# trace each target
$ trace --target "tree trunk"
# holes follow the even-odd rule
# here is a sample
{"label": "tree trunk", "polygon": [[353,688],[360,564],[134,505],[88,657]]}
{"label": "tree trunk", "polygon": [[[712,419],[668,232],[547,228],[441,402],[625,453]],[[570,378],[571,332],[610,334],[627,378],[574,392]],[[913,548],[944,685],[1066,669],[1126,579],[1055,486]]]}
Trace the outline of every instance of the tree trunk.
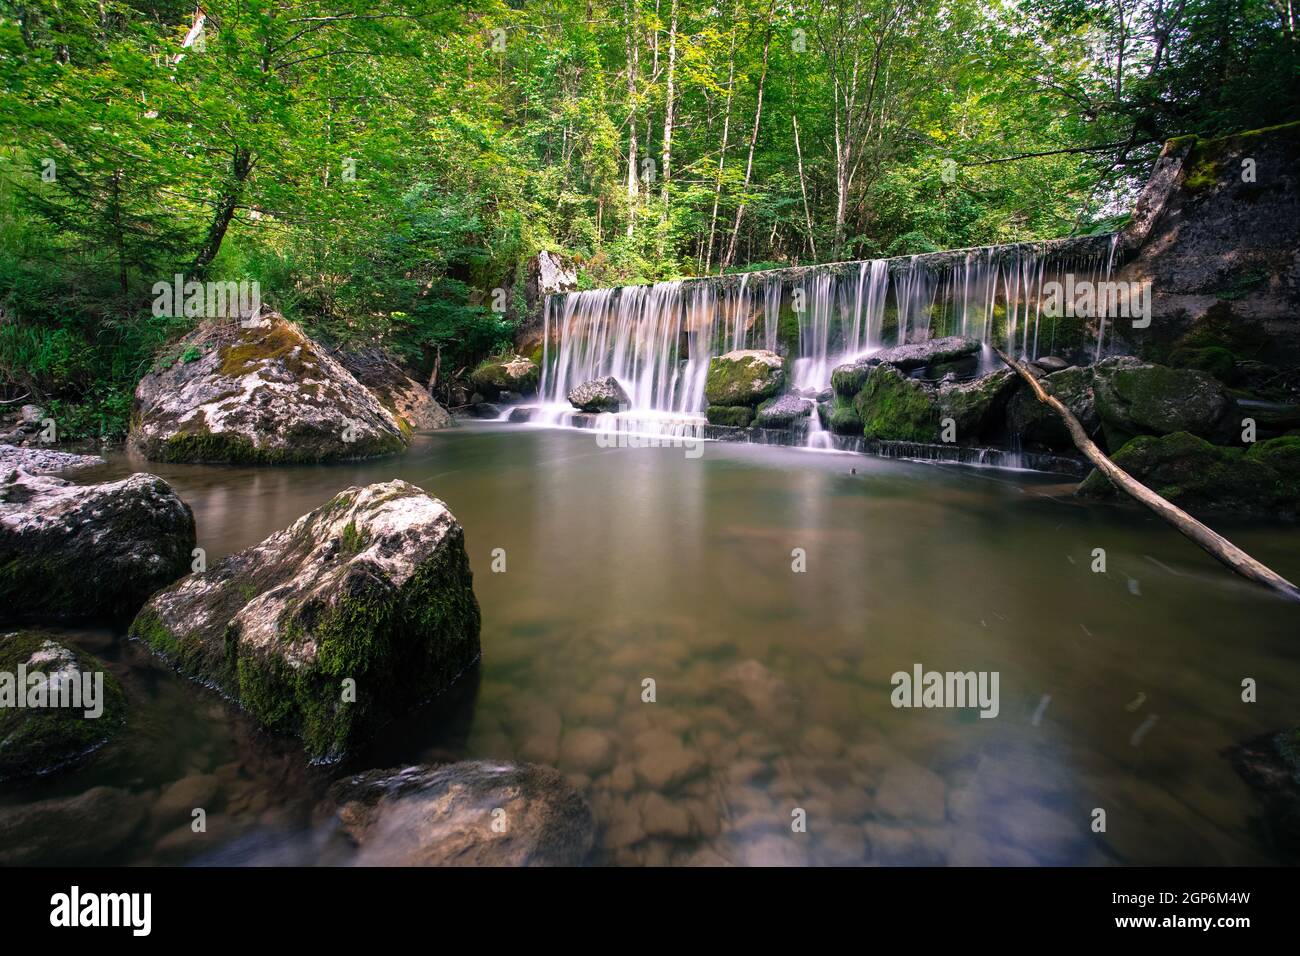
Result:
{"label": "tree trunk", "polygon": [[1081,424],[1065,405],[1045,390],[1039,381],[1020,364],[995,348],[997,355],[1028,382],[1038,400],[1052,408],[1064,421],[1075,445],[1115,486],[1150,509],[1215,558],[1238,574],[1272,589],[1293,600],[1300,601],[1300,589],[1191,516],[1148,488],[1117,466],[1089,437]]}
{"label": "tree trunk", "polygon": [[717,175],[715,181],[715,190],[708,237],[708,242],[705,252],[704,270],[706,274],[710,271],[721,189],[721,184],[725,163],[725,156],[728,146],[730,121],[734,89],[737,18],[739,3],[737,2],[733,7],[731,42],[729,61],[729,75],[724,120]]}
{"label": "tree trunk", "polygon": [[806,183],[802,158],[797,120],[797,116],[792,113],[792,120],[801,190],[807,230],[807,237],[813,260],[817,258],[815,241],[807,194]]}
{"label": "tree trunk", "polygon": [[232,165],[232,179],[226,190],[218,201],[214,215],[202,245],[191,266],[190,273],[196,277],[201,276],[216,257],[239,202],[243,187],[252,169],[253,162],[249,151],[237,146]]}
{"label": "tree trunk", "polygon": [[630,239],[634,234],[638,188],[638,175],[637,171],[638,147],[636,98],[636,87],[639,55],[635,32],[636,24],[632,9],[632,0],[624,0],[626,25],[626,37],[625,42],[627,71],[627,92],[629,108],[628,124],[629,132],[628,168],[627,180],[628,216],[626,234]]}
{"label": "tree trunk", "polygon": [[669,198],[669,186],[671,178],[671,153],[675,105],[676,36],[678,23],[678,0],[672,0],[670,19],[670,30],[666,87],[665,113],[663,131],[662,164],[662,185],[661,189],[664,220],[668,218]]}
{"label": "tree trunk", "polygon": [[[747,192],[751,180],[754,156],[761,120],[765,81],[768,69],[768,61],[772,34],[769,28],[765,41],[762,64],[762,69],[757,89],[755,113],[749,145],[742,193]],[[746,207],[743,197],[737,208],[733,228],[721,265],[723,271],[731,265],[735,252],[742,220]]]}

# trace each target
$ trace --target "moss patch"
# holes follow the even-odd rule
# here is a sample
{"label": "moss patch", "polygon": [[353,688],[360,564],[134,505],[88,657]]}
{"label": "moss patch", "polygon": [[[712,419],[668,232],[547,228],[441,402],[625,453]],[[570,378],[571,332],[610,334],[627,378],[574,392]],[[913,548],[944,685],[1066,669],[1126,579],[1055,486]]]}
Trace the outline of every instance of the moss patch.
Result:
{"label": "moss patch", "polygon": [[863,435],[874,439],[928,442],[936,441],[939,436],[939,411],[934,391],[924,384],[909,378],[891,366],[882,365],[874,368],[866,384],[854,401],[854,407],[863,423]]}
{"label": "moss patch", "polygon": [[706,418],[709,424],[716,425],[739,427],[748,427],[752,422],[755,412],[751,406],[735,406],[711,405],[706,408]]}

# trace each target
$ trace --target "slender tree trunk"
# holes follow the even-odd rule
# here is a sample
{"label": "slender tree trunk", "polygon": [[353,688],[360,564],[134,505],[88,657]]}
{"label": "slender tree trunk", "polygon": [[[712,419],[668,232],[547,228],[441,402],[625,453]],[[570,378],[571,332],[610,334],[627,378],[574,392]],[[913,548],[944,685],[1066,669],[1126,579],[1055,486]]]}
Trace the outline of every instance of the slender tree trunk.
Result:
{"label": "slender tree trunk", "polygon": [[626,25],[627,92],[629,107],[628,127],[629,137],[627,185],[628,207],[628,217],[626,234],[630,239],[634,234],[639,183],[637,170],[638,154],[638,141],[636,99],[636,90],[639,52],[636,37],[636,23],[632,7],[632,0],[624,0]]}
{"label": "slender tree trunk", "polygon": [[798,165],[798,169],[807,230],[807,237],[814,261],[817,257],[814,234],[807,193],[797,120],[797,116],[792,113],[792,120]]}
{"label": "slender tree trunk", "polygon": [[715,238],[722,180],[725,164],[725,157],[728,146],[730,123],[734,89],[737,18],[739,2],[733,6],[731,41],[729,61],[729,75],[721,145],[719,155],[718,171],[715,180],[715,191],[711,215],[707,246],[705,252],[704,272],[708,273],[711,267],[713,246]]}
{"label": "slender tree trunk", "polygon": [[232,179],[219,200],[204,240],[190,268],[191,275],[201,276],[216,257],[235,211],[238,207],[244,185],[252,169],[253,163],[251,153],[243,147],[236,147],[232,164]]}
{"label": "slender tree trunk", "polygon": [[662,158],[662,183],[661,190],[664,220],[668,219],[669,197],[669,189],[671,174],[672,141],[675,106],[675,86],[676,40],[678,21],[678,0],[672,0],[670,19],[670,28],[663,137]]}
{"label": "slender tree trunk", "polygon": [[[765,81],[768,69],[768,61],[772,35],[770,27],[765,40],[761,72],[757,89],[754,121],[752,126],[742,192],[747,192],[751,181],[754,155],[760,127],[763,103]],[[732,264],[746,204],[743,197],[736,210],[733,227],[721,265],[723,271]]]}

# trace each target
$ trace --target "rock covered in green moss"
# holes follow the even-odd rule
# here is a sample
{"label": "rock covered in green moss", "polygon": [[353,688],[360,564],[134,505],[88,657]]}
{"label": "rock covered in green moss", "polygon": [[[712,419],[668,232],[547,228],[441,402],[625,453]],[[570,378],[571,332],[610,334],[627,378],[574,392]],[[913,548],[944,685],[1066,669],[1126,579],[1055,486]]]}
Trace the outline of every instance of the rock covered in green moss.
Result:
{"label": "rock covered in green moss", "polygon": [[620,408],[630,406],[630,400],[620,383],[612,376],[605,377],[585,382],[569,390],[567,398],[574,407],[582,411],[597,413],[602,412],[618,412]]}
{"label": "rock covered in green moss", "polygon": [[404,451],[411,431],[338,361],[284,317],[272,313],[248,321],[209,321],[189,334],[139,382],[135,397],[135,421],[130,440],[149,460],[252,464],[303,463],[364,458]]}
{"label": "rock covered in green moss", "polygon": [[853,399],[836,393],[829,401],[821,403],[817,408],[823,427],[837,434],[859,436],[863,434],[863,423],[855,407]]}
{"label": "rock covered in green moss", "polygon": [[796,395],[788,393],[765,400],[758,406],[753,423],[756,427],[776,429],[790,428],[796,421],[810,416],[815,404],[812,400]]}
{"label": "rock covered in green moss", "polygon": [[117,735],[125,725],[126,701],[119,682],[97,660],[40,632],[21,631],[0,635],[0,779],[46,774],[85,758]]}
{"label": "rock covered in green moss", "polygon": [[383,866],[576,866],[584,862],[594,843],[594,822],[590,808],[559,771],[549,767],[482,760],[431,767],[422,766],[368,772],[341,781],[330,788],[341,827],[359,847],[357,864]]}
{"label": "rock covered in green moss", "polygon": [[711,359],[705,385],[705,395],[709,405],[756,407],[760,402],[777,394],[785,383],[783,360],[776,353],[764,350],[736,350]]}
{"label": "rock covered in green moss", "polygon": [[0,624],[19,621],[52,622],[124,620],[134,614],[150,594],[188,572],[196,539],[193,513],[163,478],[140,472],[118,481],[80,486],[59,478],[14,470],[0,478]]}
{"label": "rock covered in green moss", "polygon": [[454,425],[452,417],[432,396],[427,388],[415,380],[380,347],[335,353],[341,364],[392,413],[405,433],[443,429]]}
{"label": "rock covered in green moss", "polygon": [[1164,435],[1183,431],[1209,438],[1222,436],[1233,404],[1220,382],[1204,372],[1188,368],[1177,369],[1145,363],[1129,357],[1104,360],[1093,367],[1093,386],[1097,410],[1110,448],[1115,449],[1135,435]]}
{"label": "rock covered in green moss", "polygon": [[222,690],[270,729],[301,736],[312,758],[337,759],[389,720],[448,688],[479,657],[479,613],[461,527],[444,503],[402,480],[348,489],[259,544],[230,556],[152,597],[129,630],[183,674]]}
{"label": "rock covered in green moss", "polygon": [[[1021,387],[1016,390],[1007,404],[1007,425],[1009,433],[1019,437],[1023,444],[1058,449],[1074,448],[1073,442],[1065,425],[1056,411],[1038,400],[1031,388]],[[1040,381],[1046,391],[1061,401],[1075,416],[1090,436],[1095,436],[1100,428],[1092,385],[1092,370],[1087,367],[1071,367],[1044,376]]]}
{"label": "rock covered in green moss", "polygon": [[938,440],[940,415],[936,391],[922,382],[908,377],[892,365],[879,365],[872,369],[864,386],[854,400],[854,408],[862,422],[864,437],[885,440],[931,442]]}
{"label": "rock covered in green moss", "polygon": [[499,398],[503,392],[521,396],[531,396],[536,394],[540,379],[540,368],[536,363],[525,357],[514,355],[490,358],[481,363],[470,375],[471,382],[475,390],[490,401]]}
{"label": "rock covered in green moss", "polygon": [[940,419],[951,418],[955,427],[957,443],[971,443],[1003,420],[1006,404],[1018,385],[1018,376],[1009,369],[1001,369],[967,382],[943,382],[937,390]]}
{"label": "rock covered in green moss", "polygon": [[855,362],[839,366],[833,369],[831,377],[831,383],[832,389],[835,394],[852,400],[865,385],[872,369],[882,363],[869,357]]}
{"label": "rock covered in green moss", "polygon": [[753,419],[755,411],[753,407],[747,405],[735,406],[709,405],[706,409],[706,418],[709,424],[715,425],[748,428]]}
{"label": "rock covered in green moss", "polygon": [[[1296,469],[1300,451],[1300,440],[1289,436],[1255,444],[1248,449],[1215,445],[1185,431],[1163,436],[1137,436],[1110,457],[1117,465],[1167,500],[1193,513],[1230,512],[1276,516],[1295,515],[1300,508],[1300,470]],[[1106,477],[1094,469],[1076,491],[1082,497],[1113,498],[1120,494]]]}

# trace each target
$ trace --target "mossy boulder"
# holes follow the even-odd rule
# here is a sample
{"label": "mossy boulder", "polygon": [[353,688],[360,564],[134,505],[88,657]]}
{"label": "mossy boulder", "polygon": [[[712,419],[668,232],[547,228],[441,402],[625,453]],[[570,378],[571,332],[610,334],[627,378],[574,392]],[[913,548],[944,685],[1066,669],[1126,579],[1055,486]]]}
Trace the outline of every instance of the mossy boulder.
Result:
{"label": "mossy boulder", "polygon": [[[1245,449],[1215,445],[1185,431],[1163,436],[1137,436],[1111,456],[1115,464],[1171,502],[1193,513],[1229,512],[1278,516],[1294,515],[1300,505],[1300,473],[1294,472],[1296,449],[1289,438],[1275,439]],[[1113,498],[1120,494],[1106,477],[1094,469],[1076,491],[1082,497]]]}
{"label": "mossy boulder", "polygon": [[974,443],[982,434],[1003,423],[1006,404],[1019,383],[1017,374],[1008,369],[1001,369],[968,382],[945,382],[937,388],[940,419],[952,418],[958,443]]}
{"label": "mossy boulder", "polygon": [[582,411],[597,413],[604,412],[618,412],[621,407],[630,407],[630,399],[620,383],[612,376],[605,377],[585,382],[569,390],[567,398],[574,407]]}
{"label": "mossy boulder", "polygon": [[831,386],[836,395],[851,399],[857,395],[865,385],[872,369],[880,364],[878,360],[867,358],[856,362],[836,367],[832,372],[831,379]]}
{"label": "mossy boulder", "polygon": [[537,392],[540,380],[540,366],[529,359],[518,355],[494,357],[486,360],[473,370],[470,377],[474,389],[490,401],[498,399],[505,393],[520,396],[534,396]]}
{"label": "mossy boulder", "polygon": [[[1007,430],[1025,445],[1041,446],[1055,450],[1074,448],[1073,442],[1064,423],[1054,410],[1037,399],[1031,388],[1021,386],[1012,395],[1007,406]],[[1046,391],[1061,401],[1075,416],[1090,436],[1095,436],[1100,428],[1092,384],[1092,370],[1086,367],[1071,367],[1044,376],[1040,381]]]}
{"label": "mossy boulder", "polygon": [[[345,779],[330,788],[340,826],[358,847],[358,865],[398,866],[576,866],[584,863],[593,846],[595,833],[594,817],[587,803],[558,770],[545,766],[481,760],[432,767],[422,766],[368,772]],[[508,825],[498,830],[491,825],[500,818]]]}
{"label": "mossy boulder", "polygon": [[764,401],[760,403],[754,416],[754,427],[775,429],[788,429],[797,421],[810,416],[815,405],[812,400],[788,393]]}
{"label": "mossy boulder", "polygon": [[706,418],[709,424],[723,426],[742,427],[749,427],[756,411],[749,405],[735,406],[710,405],[706,409]]}
{"label": "mossy boulder", "polygon": [[861,436],[863,432],[863,423],[852,399],[836,393],[830,401],[822,403],[818,409],[823,426],[836,434]]}
{"label": "mossy boulder", "polygon": [[862,422],[865,437],[883,440],[930,442],[938,440],[940,413],[936,390],[922,382],[908,377],[892,365],[881,365],[873,368],[863,388],[854,399],[854,408]]}
{"label": "mossy boulder", "polygon": [[412,425],[403,422],[334,357],[285,318],[271,312],[255,319],[205,322],[173,347],[183,358],[164,357],[139,383],[135,396],[134,421],[130,441],[146,458],[157,461],[251,464],[307,463],[365,458],[405,451]]}
{"label": "mossy boulder", "polygon": [[1236,360],[1232,352],[1225,348],[1214,346],[1197,348],[1177,348],[1170,354],[1169,365],[1176,368],[1189,368],[1204,372],[1221,382],[1227,384],[1232,382],[1236,366]]}
{"label": "mossy boulder", "polygon": [[[125,725],[126,699],[119,682],[98,661],[44,633],[21,631],[0,635],[0,779],[46,774],[84,759],[117,735]],[[19,682],[20,671],[25,679]]]}
{"label": "mossy boulder", "polygon": [[79,486],[54,476],[30,475],[19,468],[0,478],[0,626],[15,622],[128,621],[152,593],[188,572],[196,539],[193,513],[164,479],[142,472],[117,481]]}
{"label": "mossy boulder", "polygon": [[1139,435],[1164,435],[1184,431],[1207,438],[1223,437],[1234,404],[1219,381],[1199,370],[1145,364],[1130,357],[1105,360],[1093,367],[1093,386],[1097,411],[1110,449],[1121,447],[1129,438]]}
{"label": "mossy boulder", "polygon": [[349,488],[254,547],[239,552],[153,596],[129,630],[184,675],[221,690],[271,730],[301,736],[311,757],[326,760],[342,757],[389,720],[448,688],[479,657],[479,613],[461,527],[444,503],[405,481]]}
{"label": "mossy boulder", "polygon": [[765,399],[775,396],[781,389],[785,381],[783,360],[776,353],[764,350],[736,350],[711,359],[705,383],[705,396],[709,405],[738,406],[746,405],[755,407]]}

